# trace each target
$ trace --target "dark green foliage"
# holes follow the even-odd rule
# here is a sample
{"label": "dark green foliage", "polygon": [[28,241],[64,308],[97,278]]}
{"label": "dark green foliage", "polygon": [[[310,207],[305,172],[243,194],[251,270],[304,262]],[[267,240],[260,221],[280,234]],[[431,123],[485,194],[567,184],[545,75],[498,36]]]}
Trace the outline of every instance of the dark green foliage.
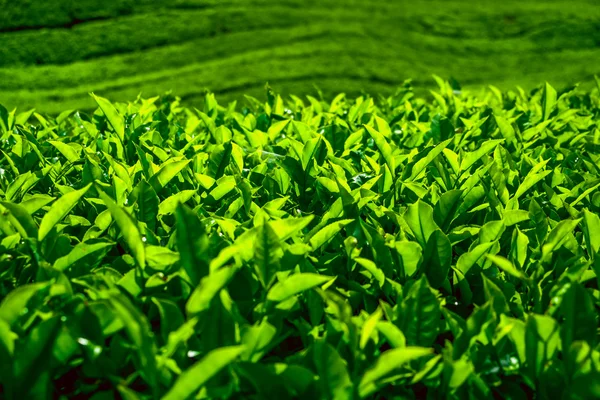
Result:
{"label": "dark green foliage", "polygon": [[91,0],[78,1],[74,0],[57,0],[47,1],[25,0],[14,1],[10,0],[0,0],[0,31],[11,31],[36,28],[63,27],[82,22],[102,18],[108,18],[131,12],[134,8],[135,1],[131,0],[113,0],[109,1]]}
{"label": "dark green foliage", "polygon": [[248,106],[222,106],[208,93],[202,108],[183,108],[177,98],[166,96],[124,104],[93,95],[99,107],[92,113],[66,111],[56,118],[0,110],[0,399],[69,398],[183,399],[187,398],[462,399],[526,398],[599,399],[598,323],[600,256],[600,148],[598,91],[557,91],[547,84],[532,93],[492,91],[481,99],[439,79],[434,103],[415,97],[409,83],[389,98],[339,96],[331,103],[311,98],[286,100],[269,90],[266,104],[248,96]]}

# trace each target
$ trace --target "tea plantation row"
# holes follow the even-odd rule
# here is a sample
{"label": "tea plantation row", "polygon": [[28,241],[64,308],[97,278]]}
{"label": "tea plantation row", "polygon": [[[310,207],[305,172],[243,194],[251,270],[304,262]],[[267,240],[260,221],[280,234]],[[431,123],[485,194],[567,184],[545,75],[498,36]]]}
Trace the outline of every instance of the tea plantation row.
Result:
{"label": "tea plantation row", "polygon": [[201,109],[185,107],[171,95],[118,104],[93,94],[98,109],[92,112],[66,111],[55,117],[0,108],[0,398],[184,399],[188,398],[267,399],[299,398],[368,399],[600,399],[598,336],[600,252],[600,97],[597,89],[557,91],[548,83],[531,92],[490,90],[483,98],[459,92],[440,79],[431,103],[415,96],[408,81],[390,98],[337,96],[332,102],[293,96],[286,100],[268,89],[266,103],[248,96],[245,104],[220,105],[210,93]]}
{"label": "tea plantation row", "polygon": [[112,1],[86,0],[20,1],[0,0],[0,102],[8,108],[36,107],[39,111],[56,115],[67,109],[93,109],[94,103],[87,94],[95,90],[112,99],[123,101],[135,98],[140,92],[149,97],[171,90],[190,104],[199,105],[207,88],[226,100],[238,99],[244,94],[259,96],[266,80],[278,90],[298,95],[313,93],[315,81],[326,96],[334,96],[340,87],[353,96],[362,92],[388,95],[407,78],[414,78],[421,89],[430,89],[430,74],[453,77],[472,90],[490,84],[503,88],[521,85],[529,90],[540,81],[548,80],[559,88],[576,81],[593,85],[593,74],[600,72],[600,9],[594,0],[507,0],[503,1],[429,0],[384,2],[372,0],[349,0],[342,3],[331,0],[295,0],[275,3],[263,0],[240,0]]}

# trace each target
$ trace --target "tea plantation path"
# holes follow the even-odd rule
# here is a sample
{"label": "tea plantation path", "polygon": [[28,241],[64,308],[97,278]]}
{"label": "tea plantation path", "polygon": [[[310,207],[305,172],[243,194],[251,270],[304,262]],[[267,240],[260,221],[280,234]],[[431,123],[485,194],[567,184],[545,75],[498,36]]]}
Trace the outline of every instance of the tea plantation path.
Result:
{"label": "tea plantation path", "polygon": [[71,0],[58,0],[46,3],[0,1],[0,104],[21,109],[34,106],[40,112],[55,113],[70,108],[90,108],[95,105],[88,93],[92,91],[115,100],[131,99],[141,92],[147,97],[172,90],[189,104],[199,103],[206,89],[214,91],[221,102],[241,98],[242,94],[262,96],[266,80],[281,93],[316,94],[315,82],[326,96],[342,91],[348,94],[361,92],[388,94],[409,77],[420,89],[433,85],[432,73],[457,79],[465,88],[476,88],[491,84],[503,89],[520,85],[528,89],[546,80],[559,87],[578,82],[589,85],[600,71],[600,10],[595,1],[485,1],[474,4],[465,0],[380,2],[372,0],[337,2],[330,0],[296,0],[279,3],[262,0],[213,0],[143,1],[123,0],[108,2],[89,0],[75,3]]}

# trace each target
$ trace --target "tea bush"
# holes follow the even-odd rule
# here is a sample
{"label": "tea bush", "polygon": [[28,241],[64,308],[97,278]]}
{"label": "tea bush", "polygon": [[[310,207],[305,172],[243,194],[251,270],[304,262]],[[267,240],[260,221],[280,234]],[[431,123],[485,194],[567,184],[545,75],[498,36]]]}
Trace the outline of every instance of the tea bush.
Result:
{"label": "tea bush", "polygon": [[247,105],[221,105],[208,93],[201,109],[185,107],[171,95],[118,104],[94,95],[98,108],[91,113],[67,111],[55,117],[0,108],[0,384],[0,398],[184,399],[189,398],[276,399],[286,398],[371,399],[599,398],[598,322],[600,255],[600,99],[598,91],[557,90],[547,84],[532,92],[491,90],[481,97],[458,91],[440,79],[431,102],[415,96],[409,81],[388,98],[338,96],[332,101],[292,96],[288,101],[268,89],[266,103],[247,96]]}

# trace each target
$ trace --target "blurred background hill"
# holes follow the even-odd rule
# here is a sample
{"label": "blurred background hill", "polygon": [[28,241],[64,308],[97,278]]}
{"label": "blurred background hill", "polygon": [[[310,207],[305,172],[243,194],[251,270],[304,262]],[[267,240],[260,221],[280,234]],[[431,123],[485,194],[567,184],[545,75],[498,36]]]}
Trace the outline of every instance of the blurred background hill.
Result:
{"label": "blurred background hill", "polygon": [[560,87],[577,83],[591,86],[594,74],[600,73],[600,3],[596,0],[534,0],[476,1],[458,0],[376,1],[293,0],[280,2],[261,0],[110,0],[0,0],[0,104],[21,109],[35,107],[38,111],[54,113],[71,108],[89,108],[94,104],[88,93],[93,91],[112,100],[132,100],[139,94],[148,97],[171,90],[188,104],[199,103],[206,89],[216,92],[219,103],[241,98],[246,93],[263,99],[265,82],[282,94],[316,94],[315,84],[326,97],[339,92],[354,94],[361,92],[389,94],[409,77],[421,91],[434,86],[431,74],[455,79],[465,87],[474,89],[490,85],[505,89],[519,85],[528,90],[545,81]]}

